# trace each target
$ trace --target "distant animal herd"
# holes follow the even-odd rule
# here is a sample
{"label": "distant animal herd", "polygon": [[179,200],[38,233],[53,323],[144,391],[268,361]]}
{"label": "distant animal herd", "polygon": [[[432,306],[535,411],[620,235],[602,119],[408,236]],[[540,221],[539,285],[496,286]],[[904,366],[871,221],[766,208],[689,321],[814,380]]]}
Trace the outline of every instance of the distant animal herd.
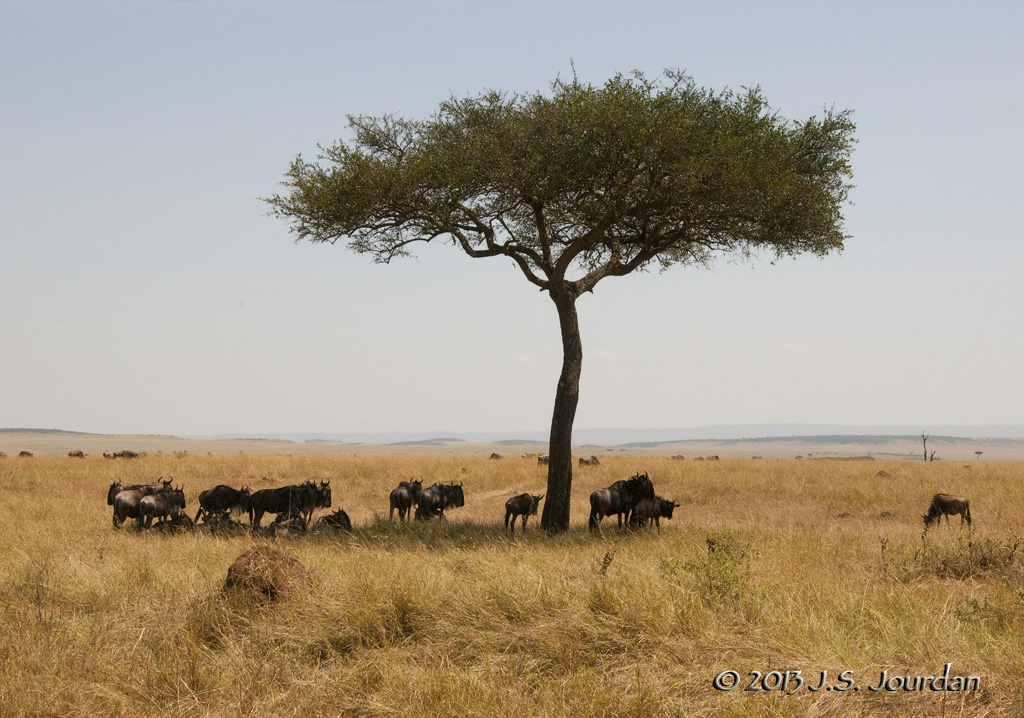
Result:
{"label": "distant animal herd", "polygon": [[[129,486],[115,481],[108,489],[107,504],[113,508],[113,527],[120,528],[127,519],[134,519],[138,528],[153,528],[164,533],[205,529],[217,534],[244,532],[276,536],[315,530],[351,530],[352,524],[346,512],[341,508],[312,522],[315,509],[332,507],[330,480],[255,491],[246,486],[236,489],[222,484],[200,492],[200,508],[193,519],[185,513],[186,503],[183,489],[162,478],[151,484]],[[672,519],[674,509],[681,504],[656,495],[648,473],[638,474],[591,492],[588,526],[591,532],[600,532],[600,523],[606,517],[616,515],[619,528],[661,528],[660,519]],[[389,494],[389,519],[393,521],[396,510],[401,523],[415,515],[416,520],[445,519],[445,511],[466,505],[463,483],[437,483],[423,489],[421,480],[401,481]],[[937,493],[922,518],[926,528],[957,515],[970,527],[972,523],[969,499],[944,493]],[[523,493],[507,499],[504,526],[514,534],[516,520],[521,519],[521,531],[525,533],[528,517],[537,514],[543,496]],[[137,451],[103,452],[104,458],[138,458]],[[592,466],[601,464],[596,456],[579,458],[579,466]],[[264,514],[275,514],[275,519],[264,529],[261,525]],[[236,520],[233,515],[248,513],[248,526]],[[549,455],[537,456],[538,465],[548,465]],[[67,456],[85,458],[83,451],[70,451]],[[19,457],[32,457],[31,451],[20,451]],[[495,461],[504,457],[493,452],[489,458]]]}

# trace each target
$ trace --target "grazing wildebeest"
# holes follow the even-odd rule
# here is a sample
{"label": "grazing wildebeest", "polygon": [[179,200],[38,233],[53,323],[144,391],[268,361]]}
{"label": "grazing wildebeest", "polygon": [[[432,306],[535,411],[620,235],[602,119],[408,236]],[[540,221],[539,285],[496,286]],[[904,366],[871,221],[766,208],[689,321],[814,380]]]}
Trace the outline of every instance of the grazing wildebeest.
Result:
{"label": "grazing wildebeest", "polygon": [[422,480],[401,481],[399,486],[392,490],[389,497],[390,507],[389,520],[393,520],[394,511],[398,509],[400,520],[405,521],[409,516],[413,507],[418,501],[422,488]]}
{"label": "grazing wildebeest", "polygon": [[934,521],[941,523],[941,519],[944,514],[948,525],[949,521],[949,516],[959,514],[961,518],[961,528],[965,520],[971,527],[971,517],[968,499],[938,492],[933,498],[927,514],[922,514],[926,528]]}
{"label": "grazing wildebeest", "polygon": [[600,464],[598,457],[594,455],[588,458],[584,457],[579,457],[579,466],[595,466]]}
{"label": "grazing wildebeest", "polygon": [[462,485],[436,483],[430,487],[421,491],[417,504],[415,516],[416,520],[428,520],[435,516],[443,520],[445,509],[450,507],[455,508],[464,506],[464,494]]}
{"label": "grazing wildebeest", "polygon": [[502,455],[495,452],[493,452],[489,457],[489,459],[494,460],[499,460],[503,458],[503,456]]}
{"label": "grazing wildebeest", "polygon": [[251,492],[247,486],[243,486],[240,490],[236,490],[229,486],[222,484],[210,489],[205,490],[200,493],[198,499],[200,507],[194,520],[199,521],[204,514],[222,511],[230,511],[248,512]]}
{"label": "grazing wildebeest", "polygon": [[333,529],[348,531],[352,530],[350,518],[344,510],[340,508],[333,513],[322,517],[317,521],[316,527],[322,526]]}
{"label": "grazing wildebeest", "polygon": [[19,452],[19,457],[32,457],[33,453],[26,450],[23,450]]}
{"label": "grazing wildebeest", "polygon": [[505,505],[506,512],[505,517],[505,527],[510,529],[514,535],[514,525],[517,518],[522,515],[522,532],[525,533],[528,516],[537,514],[539,503],[543,498],[544,495],[532,495],[528,493],[524,493],[508,499]]}
{"label": "grazing wildebeest", "polygon": [[186,507],[185,497],[182,488],[163,490],[148,496],[144,496],[140,499],[138,513],[139,511],[138,521],[147,527],[151,525],[153,517],[157,517],[161,523],[169,517],[178,513]]}
{"label": "grazing wildebeest", "polygon": [[649,529],[652,524],[657,526],[660,534],[660,518],[672,519],[674,510],[679,504],[655,495],[654,499],[642,499],[637,504],[630,519],[630,528],[641,528],[645,526]]}
{"label": "grazing wildebeest", "polygon": [[543,456],[538,456],[537,460],[538,466],[549,465],[550,461],[549,455],[541,455]]}
{"label": "grazing wildebeest", "polygon": [[85,458],[85,453],[81,450],[75,450],[68,453],[68,457],[77,458]]}
{"label": "grazing wildebeest", "polygon": [[[274,489],[263,489],[252,493],[250,497],[249,516],[252,527],[259,528],[264,513],[280,514],[285,513],[298,513],[302,515],[311,515],[314,509],[323,502],[322,490],[318,490],[315,482],[307,481],[300,485],[292,485]],[[329,506],[330,496],[330,490],[327,486],[326,497]]]}

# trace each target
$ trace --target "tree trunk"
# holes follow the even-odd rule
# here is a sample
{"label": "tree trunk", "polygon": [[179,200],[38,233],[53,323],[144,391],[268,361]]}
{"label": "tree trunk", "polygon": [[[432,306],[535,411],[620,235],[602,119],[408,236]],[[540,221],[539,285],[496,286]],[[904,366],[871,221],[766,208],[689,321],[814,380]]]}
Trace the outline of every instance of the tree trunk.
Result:
{"label": "tree trunk", "polygon": [[551,288],[550,293],[558,311],[563,348],[563,365],[556,392],[550,435],[549,452],[548,482],[541,522],[542,528],[550,533],[566,531],[569,527],[572,474],[572,430],[579,397],[579,385],[582,363],[582,348],[575,304],[575,294],[568,290]]}

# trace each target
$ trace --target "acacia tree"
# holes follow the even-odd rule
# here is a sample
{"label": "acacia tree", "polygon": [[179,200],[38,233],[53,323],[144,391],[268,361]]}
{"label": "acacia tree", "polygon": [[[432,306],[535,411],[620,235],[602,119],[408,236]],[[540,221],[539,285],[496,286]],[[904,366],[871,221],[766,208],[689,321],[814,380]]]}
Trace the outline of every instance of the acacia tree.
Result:
{"label": "acacia tree", "polygon": [[427,119],[349,116],[353,139],[322,148],[315,163],[296,158],[286,175],[287,192],[267,198],[272,215],[288,220],[297,239],[332,243],[344,238],[351,249],[386,264],[418,242],[445,241],[474,258],[509,257],[528,281],[549,295],[557,310],[563,347],[563,364],[557,387],[550,433],[548,488],[541,526],[551,532],[568,528],[572,474],[571,441],[583,355],[575,302],[603,279],[657,266],[706,265],[717,255],[767,253],[775,258],[808,252],[821,256],[844,246],[842,206],[848,194],[854,128],[849,111],[826,110],[821,118],[787,121],[769,107],[759,89],[717,92],[698,87],[685,72],[667,71],[655,81],[641,75],[617,76],[600,86],[557,79],[548,94],[507,95],[496,91],[446,101]]}

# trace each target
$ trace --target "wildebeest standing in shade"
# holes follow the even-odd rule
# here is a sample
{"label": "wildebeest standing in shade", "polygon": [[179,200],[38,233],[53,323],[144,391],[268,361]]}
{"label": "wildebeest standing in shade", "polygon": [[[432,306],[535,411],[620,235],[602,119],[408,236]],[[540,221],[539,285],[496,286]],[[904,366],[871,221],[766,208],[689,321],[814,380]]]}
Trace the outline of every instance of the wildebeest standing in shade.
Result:
{"label": "wildebeest standing in shade", "polygon": [[598,530],[600,521],[606,516],[617,515],[619,528],[622,527],[624,518],[627,525],[632,511],[640,500],[654,498],[653,485],[645,471],[644,475],[638,474],[627,480],[621,480],[614,482],[611,486],[594,491],[590,496],[591,510],[588,526],[591,531]]}
{"label": "wildebeest standing in shade", "polygon": [[107,503],[113,507],[113,527],[117,530],[126,519],[133,518],[140,522],[139,507],[142,498],[164,491],[169,490],[172,480],[165,481],[161,479],[150,485],[131,485],[125,486],[118,482],[113,483],[108,490]]}
{"label": "wildebeest standing in shade", "polygon": [[152,519],[156,516],[161,523],[171,516],[185,509],[186,503],[183,490],[181,488],[164,490],[151,495],[142,497],[139,504],[139,523],[149,527],[152,523]]}
{"label": "wildebeest standing in shade", "polygon": [[204,514],[222,511],[230,511],[248,512],[251,494],[249,487],[243,486],[240,490],[236,490],[229,486],[223,484],[200,492],[198,499],[200,507],[194,520],[199,521]]}
{"label": "wildebeest standing in shade", "polygon": [[522,515],[522,532],[525,533],[528,516],[537,514],[539,503],[543,498],[544,495],[532,495],[528,493],[524,493],[508,499],[505,505],[506,512],[505,517],[505,527],[510,528],[514,535],[514,525],[517,518]]}
{"label": "wildebeest standing in shade", "polygon": [[674,509],[681,504],[657,496],[653,499],[643,499],[637,503],[630,519],[630,528],[640,528],[647,526],[649,530],[652,525],[656,525],[660,534],[660,518],[672,519]]}
{"label": "wildebeest standing in shade", "polygon": [[[330,508],[332,505],[332,494],[330,486],[330,478],[326,481],[321,481],[317,489],[317,496],[314,508]],[[307,525],[311,522],[313,512],[311,509],[305,517]]]}
{"label": "wildebeest standing in shade", "polygon": [[922,514],[926,529],[934,521],[941,523],[942,515],[946,516],[947,526],[949,522],[949,516],[959,514],[961,518],[961,528],[965,520],[971,527],[971,517],[968,499],[938,492],[933,498],[928,510],[927,514]]}
{"label": "wildebeest standing in shade", "polygon": [[389,520],[393,520],[394,512],[397,508],[399,514],[400,521],[405,521],[409,516],[413,508],[416,504],[422,490],[422,480],[401,481],[399,486],[392,490],[389,497],[390,507],[389,516]]}
{"label": "wildebeest standing in shade", "polygon": [[[285,513],[298,513],[302,515],[311,515],[313,511],[322,500],[321,492],[313,481],[307,481],[300,485],[292,485],[274,489],[262,489],[251,494],[249,512],[250,523],[253,528],[259,528],[264,513],[280,514]],[[330,500],[329,488],[328,486],[326,498]]]}
{"label": "wildebeest standing in shade", "polygon": [[462,485],[436,483],[430,487],[421,491],[417,504],[415,516],[416,520],[428,520],[435,516],[444,521],[444,510],[450,507],[455,508],[464,506],[464,494]]}

